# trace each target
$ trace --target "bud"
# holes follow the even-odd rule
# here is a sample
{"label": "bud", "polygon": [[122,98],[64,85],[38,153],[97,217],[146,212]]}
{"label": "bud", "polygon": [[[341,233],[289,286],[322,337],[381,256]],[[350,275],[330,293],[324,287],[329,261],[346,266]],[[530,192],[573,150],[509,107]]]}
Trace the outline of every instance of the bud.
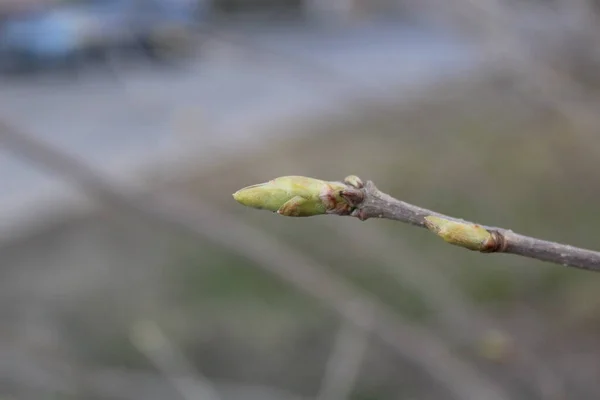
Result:
{"label": "bud", "polygon": [[265,183],[249,186],[239,190],[233,194],[234,199],[241,204],[252,208],[271,211],[286,216],[303,217],[331,213],[346,215],[352,211],[352,207],[344,200],[340,194],[347,187],[341,182],[329,182],[301,176],[285,176],[277,178]]}
{"label": "bud", "polygon": [[359,189],[360,189],[364,187],[364,183],[363,182],[358,176],[354,175],[349,175],[344,179],[344,183],[354,188]]}
{"label": "bud", "polygon": [[449,243],[472,250],[479,251],[486,251],[493,243],[494,239],[491,233],[481,226],[473,224],[455,221],[435,216],[427,216],[425,219],[425,224],[428,229],[436,234]]}

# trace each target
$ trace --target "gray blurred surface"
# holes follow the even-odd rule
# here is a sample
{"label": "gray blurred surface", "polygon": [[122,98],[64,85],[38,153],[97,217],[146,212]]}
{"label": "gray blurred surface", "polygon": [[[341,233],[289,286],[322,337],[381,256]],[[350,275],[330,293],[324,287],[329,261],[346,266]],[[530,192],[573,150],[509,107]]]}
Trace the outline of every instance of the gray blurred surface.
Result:
{"label": "gray blurred surface", "polygon": [[[256,146],[269,135],[288,135],[286,131],[272,132],[266,127],[287,117],[315,116],[343,108],[344,102],[355,97],[390,97],[389,88],[413,87],[444,75],[461,72],[475,64],[477,54],[465,43],[442,32],[398,23],[383,22],[341,30],[318,30],[300,26],[260,28],[242,26],[225,30],[221,35],[205,41],[193,59],[169,66],[114,59],[108,66],[98,65],[76,71],[74,75],[43,74],[30,80],[4,78],[0,83],[0,111],[2,116],[21,128],[57,145],[106,171],[119,172],[145,161],[192,148],[197,157],[217,155],[216,148],[232,150]],[[51,193],[65,194],[71,190],[50,177],[0,151],[0,191],[3,195],[0,210],[0,220],[15,216],[25,203],[36,202],[35,195],[43,187]],[[274,56],[262,54],[228,41],[228,37],[243,39],[274,52]],[[293,60],[301,60],[310,66],[295,65]],[[393,96],[403,95],[394,89]]]}

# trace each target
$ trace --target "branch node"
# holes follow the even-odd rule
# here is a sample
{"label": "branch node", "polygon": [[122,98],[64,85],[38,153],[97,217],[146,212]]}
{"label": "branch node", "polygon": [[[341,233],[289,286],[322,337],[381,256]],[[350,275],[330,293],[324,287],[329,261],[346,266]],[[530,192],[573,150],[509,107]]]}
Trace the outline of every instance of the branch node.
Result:
{"label": "branch node", "polygon": [[359,208],[355,208],[351,213],[350,216],[358,218],[361,221],[365,221],[370,218],[369,217],[365,211],[363,209]]}
{"label": "branch node", "polygon": [[497,230],[488,230],[490,237],[486,241],[483,246],[480,252],[485,253],[500,253],[505,252],[507,247],[508,243],[503,233]]}
{"label": "branch node", "polygon": [[364,190],[351,187],[340,190],[340,196],[345,200],[347,204],[354,208],[358,208],[364,201],[366,196]]}

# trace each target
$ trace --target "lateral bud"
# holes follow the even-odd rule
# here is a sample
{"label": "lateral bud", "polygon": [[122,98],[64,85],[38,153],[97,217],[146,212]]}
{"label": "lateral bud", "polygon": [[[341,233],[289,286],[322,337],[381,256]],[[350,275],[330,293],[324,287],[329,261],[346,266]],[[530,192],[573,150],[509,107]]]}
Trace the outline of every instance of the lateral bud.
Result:
{"label": "lateral bud", "polygon": [[475,251],[486,252],[496,251],[497,245],[495,235],[479,225],[455,221],[440,217],[434,216],[427,216],[425,219],[425,226],[431,231],[436,234],[448,243]]}

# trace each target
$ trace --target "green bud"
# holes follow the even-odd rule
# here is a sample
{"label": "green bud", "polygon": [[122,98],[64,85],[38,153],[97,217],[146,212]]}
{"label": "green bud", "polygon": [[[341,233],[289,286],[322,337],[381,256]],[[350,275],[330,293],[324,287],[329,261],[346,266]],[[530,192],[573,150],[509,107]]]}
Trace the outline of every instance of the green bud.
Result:
{"label": "green bud", "polygon": [[473,224],[460,222],[447,219],[435,216],[427,216],[425,219],[425,224],[428,229],[436,234],[449,243],[472,250],[479,251],[487,251],[494,241],[491,233],[481,226]]}
{"label": "green bud", "polygon": [[339,193],[347,187],[341,182],[331,182],[300,176],[285,176],[277,178],[265,183],[249,186],[239,190],[233,194],[234,199],[241,204],[252,208],[271,211],[285,216],[304,217],[330,213],[343,214],[350,213],[351,208]]}

